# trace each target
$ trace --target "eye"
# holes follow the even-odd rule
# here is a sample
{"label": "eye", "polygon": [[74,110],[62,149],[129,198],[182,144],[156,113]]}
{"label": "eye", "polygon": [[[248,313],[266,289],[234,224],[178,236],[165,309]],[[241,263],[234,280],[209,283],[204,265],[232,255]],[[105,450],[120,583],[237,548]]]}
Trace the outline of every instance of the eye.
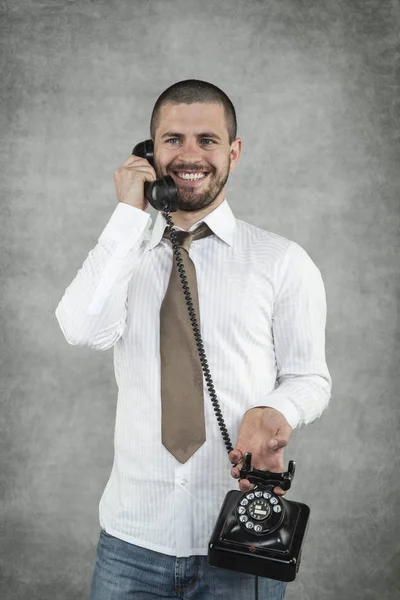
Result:
{"label": "eye", "polygon": [[206,138],[204,138],[200,141],[203,142],[210,142],[208,143],[203,144],[205,145],[211,145],[215,143],[213,140]]}
{"label": "eye", "polygon": [[176,145],[172,142],[179,142],[179,139],[177,138],[170,138],[166,140],[166,143],[173,145]]}

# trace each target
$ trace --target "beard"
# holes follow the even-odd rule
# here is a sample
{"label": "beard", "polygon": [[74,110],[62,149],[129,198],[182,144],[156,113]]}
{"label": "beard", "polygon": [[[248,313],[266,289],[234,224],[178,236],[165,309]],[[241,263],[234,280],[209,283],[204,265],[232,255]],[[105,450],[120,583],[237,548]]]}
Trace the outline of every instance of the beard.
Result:
{"label": "beard", "polygon": [[[211,205],[218,196],[224,187],[228,179],[230,170],[230,165],[231,161],[229,156],[227,163],[218,171],[212,170],[208,167],[203,170],[208,171],[207,182],[200,191],[195,188],[180,186],[178,181],[174,178],[176,184],[178,189],[179,203],[179,210],[187,212],[195,212],[206,208]],[[197,164],[179,164],[172,167],[169,164],[166,168],[167,174],[171,174],[171,171],[179,171],[184,172],[186,171],[201,170]],[[157,166],[156,171],[157,178],[165,176]]]}

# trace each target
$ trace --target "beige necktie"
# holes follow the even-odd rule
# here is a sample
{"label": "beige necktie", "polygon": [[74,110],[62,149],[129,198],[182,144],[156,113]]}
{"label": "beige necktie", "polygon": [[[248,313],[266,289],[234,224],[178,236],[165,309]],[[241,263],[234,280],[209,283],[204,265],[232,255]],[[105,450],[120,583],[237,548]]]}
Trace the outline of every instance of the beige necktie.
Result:
{"label": "beige necktie", "polygon": [[[206,438],[204,412],[203,387],[203,372],[184,294],[174,255],[169,283],[161,306],[160,315],[161,392],[162,408],[162,443],[181,463],[185,463],[202,445]],[[199,307],[195,266],[188,254],[192,240],[196,240],[213,234],[207,223],[203,223],[193,232],[175,230],[178,244],[181,249],[181,255],[198,325],[200,329]],[[169,238],[169,233],[167,228],[163,236]]]}

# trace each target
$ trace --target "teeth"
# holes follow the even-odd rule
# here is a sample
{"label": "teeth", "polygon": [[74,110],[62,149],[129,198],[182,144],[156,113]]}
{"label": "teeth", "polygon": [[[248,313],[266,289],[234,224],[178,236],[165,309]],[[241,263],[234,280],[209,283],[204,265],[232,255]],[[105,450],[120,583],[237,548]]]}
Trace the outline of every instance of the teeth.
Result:
{"label": "teeth", "polygon": [[205,177],[205,173],[178,173],[178,176],[183,179],[188,180],[195,180],[200,179]]}

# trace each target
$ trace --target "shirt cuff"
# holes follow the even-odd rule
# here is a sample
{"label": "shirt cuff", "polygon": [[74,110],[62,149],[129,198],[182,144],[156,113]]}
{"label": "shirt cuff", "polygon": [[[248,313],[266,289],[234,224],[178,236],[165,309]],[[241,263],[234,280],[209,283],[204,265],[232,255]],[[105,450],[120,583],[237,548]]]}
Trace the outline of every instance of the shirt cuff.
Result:
{"label": "shirt cuff", "polygon": [[125,203],[119,202],[102,233],[98,239],[99,243],[103,240],[110,239],[118,243],[114,256],[124,257],[133,246],[138,239],[151,225],[152,220],[150,214],[142,210]]}
{"label": "shirt cuff", "polygon": [[301,418],[300,414],[298,409],[293,403],[286,395],[273,392],[269,398],[266,398],[265,402],[259,403],[251,408],[262,407],[269,407],[273,408],[282,413],[285,418],[293,430],[299,425]]}

